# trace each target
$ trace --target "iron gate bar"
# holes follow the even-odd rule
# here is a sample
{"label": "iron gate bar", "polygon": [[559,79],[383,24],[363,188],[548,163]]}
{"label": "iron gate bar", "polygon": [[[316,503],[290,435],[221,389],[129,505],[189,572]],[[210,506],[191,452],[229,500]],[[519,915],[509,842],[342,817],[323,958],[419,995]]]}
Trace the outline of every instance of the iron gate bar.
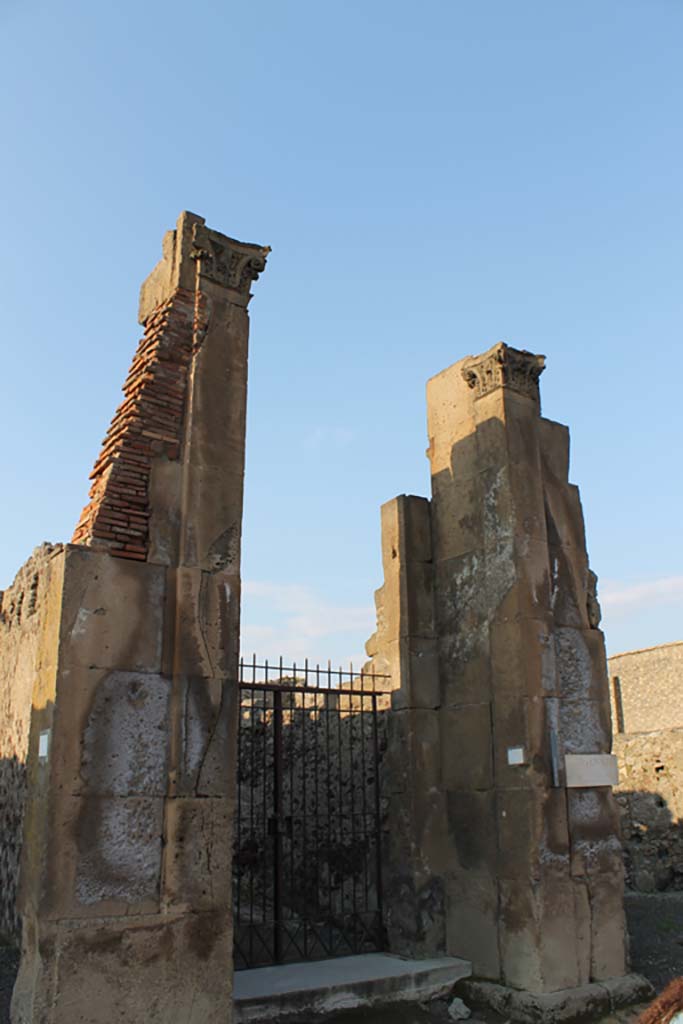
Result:
{"label": "iron gate bar", "polygon": [[[390,677],[382,673],[326,668],[284,663],[257,662],[256,655],[248,662],[239,660],[240,720],[238,739],[239,782],[234,870],[235,900],[235,962],[237,968],[300,959],[315,959],[383,948],[380,833],[381,825],[379,711],[378,698],[389,693]],[[309,759],[313,768],[313,778],[309,779]]]}

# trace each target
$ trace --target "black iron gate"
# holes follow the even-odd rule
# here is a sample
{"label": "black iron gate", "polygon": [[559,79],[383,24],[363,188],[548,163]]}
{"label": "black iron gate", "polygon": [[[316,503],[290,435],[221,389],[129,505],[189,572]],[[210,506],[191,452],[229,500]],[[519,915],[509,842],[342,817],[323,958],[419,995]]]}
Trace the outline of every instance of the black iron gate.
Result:
{"label": "black iron gate", "polygon": [[297,665],[258,663],[254,660],[240,663],[240,705],[238,743],[238,797],[233,865],[234,959],[236,969],[285,962],[320,959],[383,949],[380,830],[381,808],[379,766],[384,743],[384,721],[389,702],[388,676]]}

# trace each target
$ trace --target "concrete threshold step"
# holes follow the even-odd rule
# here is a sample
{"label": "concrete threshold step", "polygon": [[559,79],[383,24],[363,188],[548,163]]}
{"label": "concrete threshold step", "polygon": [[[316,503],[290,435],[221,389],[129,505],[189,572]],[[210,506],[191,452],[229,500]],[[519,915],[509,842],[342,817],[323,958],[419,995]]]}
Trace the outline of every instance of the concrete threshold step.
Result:
{"label": "concrete threshold step", "polygon": [[445,957],[422,960],[413,960],[389,954],[379,953],[344,957],[330,960],[272,966],[235,972],[234,985],[234,1017],[236,1024],[304,1015],[323,1015],[345,1010],[382,1006],[398,1002],[420,1002],[446,995],[458,981],[471,975],[471,964],[463,959]]}

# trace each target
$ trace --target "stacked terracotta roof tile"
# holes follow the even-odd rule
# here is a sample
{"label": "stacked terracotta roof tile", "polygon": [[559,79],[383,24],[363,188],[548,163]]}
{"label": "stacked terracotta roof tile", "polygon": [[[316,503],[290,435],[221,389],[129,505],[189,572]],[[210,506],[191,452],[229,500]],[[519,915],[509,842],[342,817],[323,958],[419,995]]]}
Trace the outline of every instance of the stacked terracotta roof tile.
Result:
{"label": "stacked terracotta roof tile", "polygon": [[116,412],[91,475],[90,502],[84,509],[72,539],[73,543],[108,549],[114,556],[144,561],[148,554],[149,488],[152,460],[159,457],[175,460],[179,458],[186,396],[188,368],[192,354],[195,294],[179,289],[149,317],[123,389],[125,397]]}

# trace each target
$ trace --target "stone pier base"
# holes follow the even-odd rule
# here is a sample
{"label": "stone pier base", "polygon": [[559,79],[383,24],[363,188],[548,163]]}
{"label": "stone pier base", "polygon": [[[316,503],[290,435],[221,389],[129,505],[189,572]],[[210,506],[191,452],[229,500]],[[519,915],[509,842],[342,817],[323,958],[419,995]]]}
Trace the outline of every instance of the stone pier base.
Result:
{"label": "stone pier base", "polygon": [[578,987],[540,994],[522,991],[492,982],[467,979],[458,984],[457,992],[469,1007],[488,1007],[515,1024],[575,1024],[597,1020],[620,1009],[652,998],[653,989],[650,983],[640,975],[629,974],[621,977],[587,984]]}

